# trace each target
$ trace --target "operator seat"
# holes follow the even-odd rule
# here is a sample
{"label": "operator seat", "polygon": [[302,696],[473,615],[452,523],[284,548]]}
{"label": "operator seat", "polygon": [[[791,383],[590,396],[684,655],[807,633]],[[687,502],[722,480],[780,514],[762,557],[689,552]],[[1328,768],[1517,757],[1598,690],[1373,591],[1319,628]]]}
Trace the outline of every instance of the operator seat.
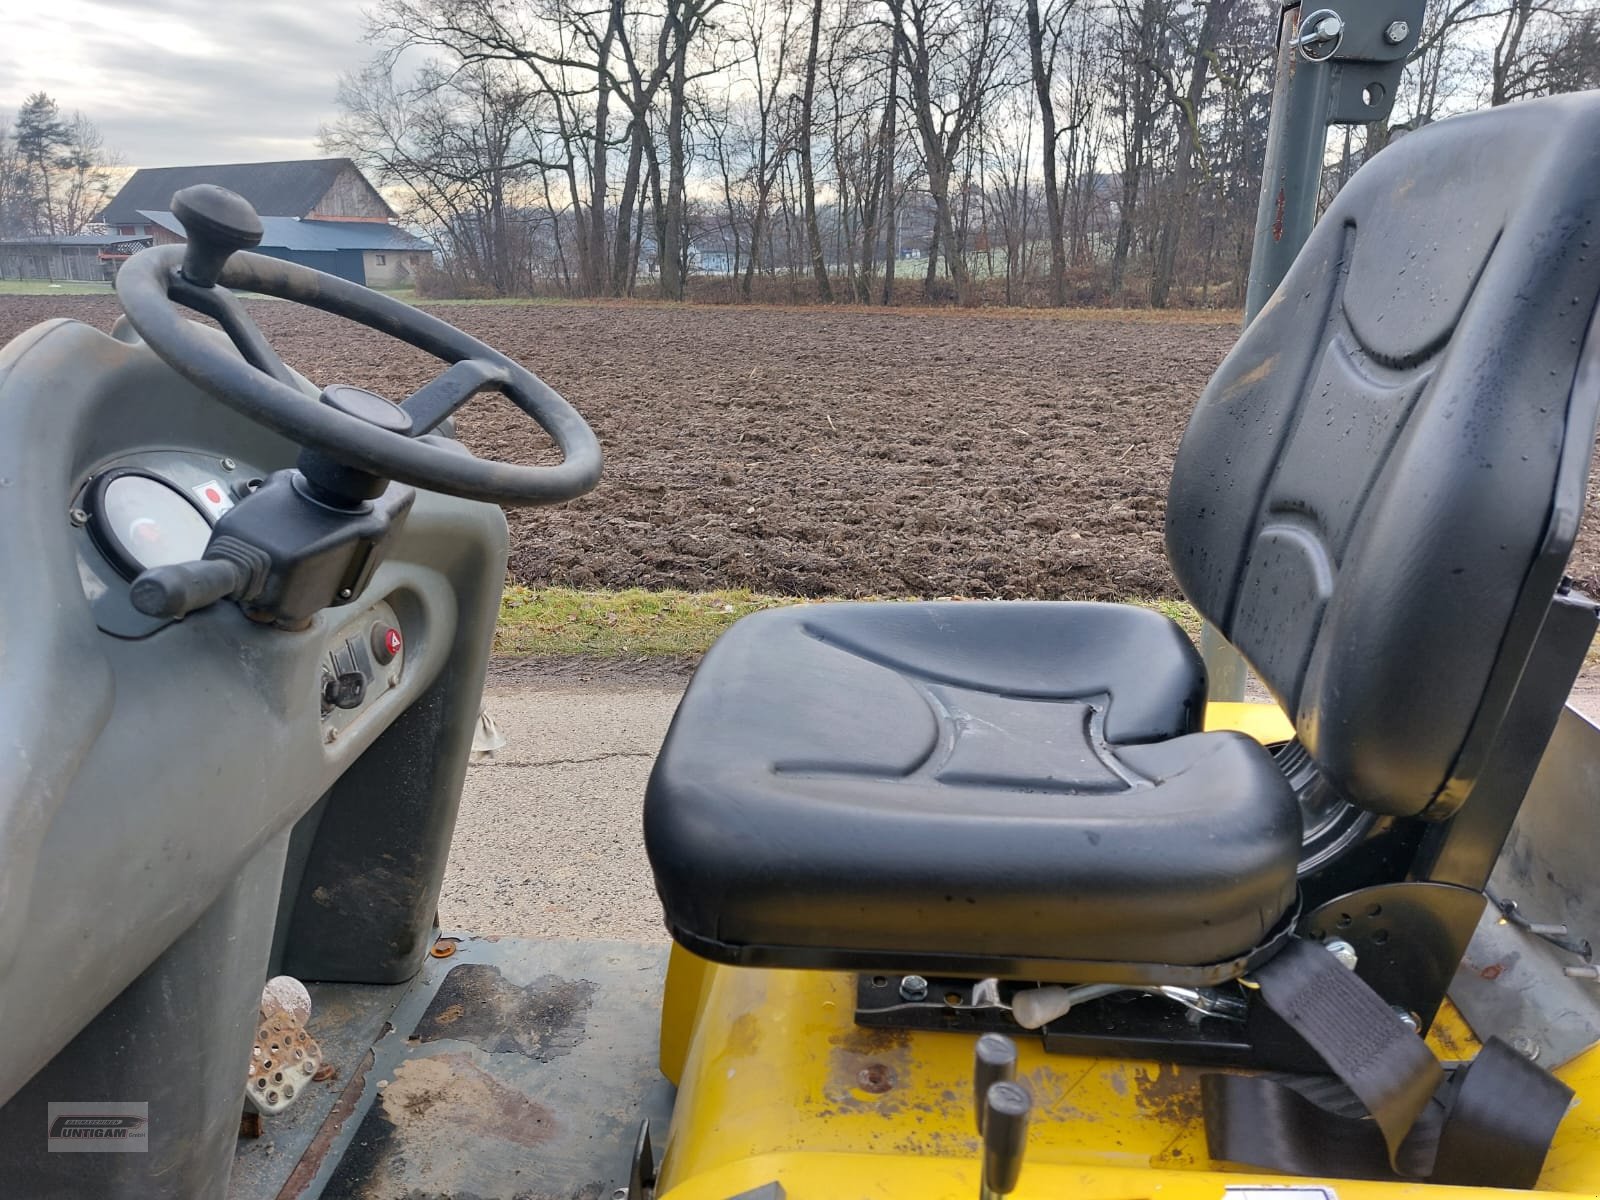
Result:
{"label": "operator seat", "polygon": [[[1525,103],[1437,123],[1394,144],[1361,168],[1329,208],[1273,298],[1240,339],[1200,398],[1175,461],[1165,523],[1169,562],[1184,594],[1242,652],[1287,714],[1325,781],[1372,814],[1442,822],[1463,811],[1529,661],[1576,535],[1600,400],[1600,94]],[[1117,605],[988,602],[829,604],[763,612],[740,621],[708,653],[679,707],[647,790],[644,834],[669,929],[688,950],[724,963],[1130,983],[1205,981],[1240,975],[1294,920],[1302,828],[1295,794],[1267,750],[1239,734],[1201,732],[1204,669],[1181,629],[1152,612]]]}

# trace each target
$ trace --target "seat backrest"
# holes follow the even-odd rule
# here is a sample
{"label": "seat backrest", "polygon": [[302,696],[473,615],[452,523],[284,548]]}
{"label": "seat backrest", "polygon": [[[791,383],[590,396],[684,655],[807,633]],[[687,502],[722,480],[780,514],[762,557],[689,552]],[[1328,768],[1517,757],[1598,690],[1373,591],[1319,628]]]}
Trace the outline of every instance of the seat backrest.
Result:
{"label": "seat backrest", "polygon": [[1360,169],[1330,206],[1272,299],[1239,340],[1200,398],[1177,455],[1165,519],[1169,560],[1185,595],[1244,655],[1294,721],[1300,739],[1333,785],[1369,810],[1405,816],[1457,804],[1499,723],[1560,580],[1577,532],[1600,403],[1600,92],[1517,104],[1440,122],[1397,140]]}

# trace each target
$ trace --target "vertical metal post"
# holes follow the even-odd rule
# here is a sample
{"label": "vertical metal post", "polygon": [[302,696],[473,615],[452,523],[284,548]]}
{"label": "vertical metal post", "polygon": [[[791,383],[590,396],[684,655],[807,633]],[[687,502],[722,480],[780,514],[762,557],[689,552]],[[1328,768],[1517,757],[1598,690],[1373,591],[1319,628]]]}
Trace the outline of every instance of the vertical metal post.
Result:
{"label": "vertical metal post", "polygon": [[[1315,221],[1328,131],[1332,85],[1332,64],[1307,60],[1296,47],[1302,13],[1299,0],[1290,0],[1281,10],[1273,97],[1245,306],[1245,325],[1251,322],[1268,301],[1310,233]],[[1247,669],[1244,660],[1208,621],[1201,629],[1201,651],[1207,667],[1210,698],[1237,701],[1244,696]]]}
{"label": "vertical metal post", "polygon": [[1285,6],[1281,14],[1274,88],[1245,307],[1246,326],[1266,304],[1311,232],[1316,216],[1329,124],[1333,63],[1308,61],[1296,48],[1303,8],[1296,2]]}

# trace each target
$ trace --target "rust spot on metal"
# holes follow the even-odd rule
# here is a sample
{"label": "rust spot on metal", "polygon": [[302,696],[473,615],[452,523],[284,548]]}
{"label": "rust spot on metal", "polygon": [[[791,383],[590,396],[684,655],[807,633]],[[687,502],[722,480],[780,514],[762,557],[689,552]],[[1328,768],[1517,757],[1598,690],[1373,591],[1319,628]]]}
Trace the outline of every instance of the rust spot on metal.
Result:
{"label": "rust spot on metal", "polygon": [[1429,1031],[1429,1039],[1433,1044],[1439,1057],[1446,1060],[1465,1061],[1474,1057],[1477,1047],[1469,1043],[1463,1044],[1447,1021],[1437,1021]]}
{"label": "rust spot on metal", "polygon": [[465,1053],[411,1059],[399,1065],[379,1102],[384,1116],[396,1128],[398,1141],[407,1147],[407,1153],[428,1155],[431,1148],[458,1147],[464,1134],[508,1142],[521,1147],[533,1147],[551,1139],[557,1130],[554,1116],[548,1108],[486,1072]]}
{"label": "rust spot on metal", "polygon": [[853,1026],[846,1031],[835,1035],[829,1040],[836,1046],[845,1051],[868,1056],[881,1055],[908,1049],[911,1041],[910,1031],[906,1029]]}
{"label": "rust spot on metal", "polygon": [[369,1049],[343,1089],[322,1125],[278,1193],[277,1200],[297,1200],[318,1174],[326,1157],[345,1122],[355,1110],[364,1090],[366,1078],[374,1063],[374,1052]]}
{"label": "rust spot on metal", "polygon": [[857,1082],[860,1089],[871,1094],[882,1094],[888,1092],[894,1085],[894,1072],[886,1064],[874,1062],[858,1071]]}
{"label": "rust spot on metal", "polygon": [[435,959],[445,959],[454,956],[460,939],[450,938],[438,938],[429,952]]}
{"label": "rust spot on metal", "polygon": [[1138,1108],[1143,1116],[1166,1127],[1172,1136],[1164,1149],[1152,1157],[1153,1162],[1194,1162],[1204,1153],[1203,1108],[1198,1073],[1174,1066],[1135,1069],[1132,1076]]}
{"label": "rust spot on metal", "polygon": [[312,1077],[312,1082],[327,1082],[336,1078],[338,1073],[337,1067],[330,1063],[325,1063],[316,1072]]}
{"label": "rust spot on metal", "polygon": [[262,1114],[254,1109],[247,1109],[241,1113],[239,1136],[248,1139],[258,1138],[262,1135],[263,1129]]}
{"label": "rust spot on metal", "polygon": [[[551,1110],[479,1066],[467,1052],[409,1059],[398,1064],[347,1146],[323,1194],[355,1200],[368,1200],[477,1195],[458,1183],[486,1155],[491,1161],[538,1162],[530,1151],[560,1136],[559,1124]],[[424,1191],[415,1186],[419,1170],[429,1184]],[[519,1189],[517,1196],[534,1196]]]}
{"label": "rust spot on metal", "polygon": [[1489,966],[1480,971],[1480,977],[1486,980],[1492,980],[1496,979],[1503,973],[1504,969],[1503,965],[1496,963]]}
{"label": "rust spot on metal", "polygon": [[1275,219],[1272,228],[1272,234],[1274,242],[1281,242],[1284,232],[1284,222],[1286,206],[1286,190],[1281,185],[1276,196]]}
{"label": "rust spot on metal", "polygon": [[[916,1098],[903,1090],[895,1091],[898,1080],[906,1077],[911,1066],[911,1036],[908,1030],[853,1027],[830,1038],[833,1047],[829,1056],[829,1072],[823,1093],[839,1112],[873,1110],[883,1112],[900,1112],[907,1104],[916,1104]],[[917,1105],[924,1109],[938,1108],[938,1102]],[[877,1099],[892,1091],[896,1094],[887,1100]]]}
{"label": "rust spot on metal", "polygon": [[464,963],[450,970],[413,1034],[419,1044],[448,1039],[469,1042],[490,1053],[518,1053],[544,1061],[568,1054],[585,1040],[587,1017],[596,988],[592,982],[545,975],[522,987],[508,982],[497,967],[487,964]]}

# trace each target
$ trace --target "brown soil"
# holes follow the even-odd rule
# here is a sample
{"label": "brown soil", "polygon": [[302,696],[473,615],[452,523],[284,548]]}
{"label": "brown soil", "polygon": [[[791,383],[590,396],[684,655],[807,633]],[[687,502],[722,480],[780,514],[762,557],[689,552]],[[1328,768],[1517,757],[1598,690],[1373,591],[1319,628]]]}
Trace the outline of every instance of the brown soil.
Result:
{"label": "brown soil", "polygon": [[[931,312],[605,305],[446,306],[437,313],[531,366],[590,418],[607,452],[606,476],[595,493],[561,508],[513,512],[512,576],[528,584],[705,588],[735,586],[788,594],[1117,598],[1174,594],[1160,538],[1166,481],[1188,408],[1236,336],[1237,324]],[[348,382],[398,397],[424,382],[433,368],[423,354],[330,317],[282,303],[256,302],[250,309],[285,359],[319,382]],[[480,400],[459,422],[463,438],[477,453],[536,462],[546,454],[543,434],[503,401]],[[35,321],[64,314],[107,328],[118,312],[110,297],[0,297],[0,344]],[[1585,528],[1573,573],[1586,581],[1600,574],[1600,536]]]}

